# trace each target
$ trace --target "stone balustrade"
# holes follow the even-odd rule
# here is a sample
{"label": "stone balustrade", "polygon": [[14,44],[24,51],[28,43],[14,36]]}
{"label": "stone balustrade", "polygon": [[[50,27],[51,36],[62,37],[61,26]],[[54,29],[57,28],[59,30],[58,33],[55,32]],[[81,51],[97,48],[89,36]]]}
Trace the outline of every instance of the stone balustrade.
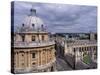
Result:
{"label": "stone balustrade", "polygon": [[40,41],[36,42],[14,42],[14,46],[15,48],[18,47],[22,48],[29,47],[36,47],[47,46],[55,44],[55,42],[53,41],[48,40],[50,41],[42,41],[38,42]]}

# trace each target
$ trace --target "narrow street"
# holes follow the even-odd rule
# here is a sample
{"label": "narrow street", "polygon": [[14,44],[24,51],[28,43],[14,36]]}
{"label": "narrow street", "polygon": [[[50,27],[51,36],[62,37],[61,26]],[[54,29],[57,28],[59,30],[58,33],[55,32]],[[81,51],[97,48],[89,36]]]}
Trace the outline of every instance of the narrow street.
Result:
{"label": "narrow street", "polygon": [[57,57],[56,60],[56,62],[57,70],[60,71],[72,70],[72,68],[62,59]]}

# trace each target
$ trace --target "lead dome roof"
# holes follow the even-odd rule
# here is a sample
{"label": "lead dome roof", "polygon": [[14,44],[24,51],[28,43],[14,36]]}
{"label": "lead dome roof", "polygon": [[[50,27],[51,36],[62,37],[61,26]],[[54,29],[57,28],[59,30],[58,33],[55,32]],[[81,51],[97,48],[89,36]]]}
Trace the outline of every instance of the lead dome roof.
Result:
{"label": "lead dome roof", "polygon": [[35,9],[31,9],[30,12],[31,12],[30,15],[26,15],[22,23],[21,27],[17,29],[17,32],[21,32],[32,31],[45,31],[47,29],[45,29],[43,20],[39,17],[37,16],[36,11]]}

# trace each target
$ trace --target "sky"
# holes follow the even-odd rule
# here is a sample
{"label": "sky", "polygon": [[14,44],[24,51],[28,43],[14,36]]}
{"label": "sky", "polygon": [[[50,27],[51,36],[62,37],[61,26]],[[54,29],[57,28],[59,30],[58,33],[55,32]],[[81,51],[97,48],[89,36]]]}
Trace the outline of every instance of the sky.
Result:
{"label": "sky", "polygon": [[30,14],[30,10],[32,7],[37,10],[36,11],[36,12],[38,16],[39,17],[43,20],[44,24],[46,27],[46,28],[49,32],[56,33],[82,33],[80,32],[85,33],[92,31],[90,32],[97,32],[97,7],[95,6],[78,5],[64,4],[59,4],[43,3],[23,2],[15,2],[14,7],[14,15],[12,15],[10,16],[14,16],[14,27],[16,31],[17,26],[21,26],[23,21],[25,17],[25,16]]}

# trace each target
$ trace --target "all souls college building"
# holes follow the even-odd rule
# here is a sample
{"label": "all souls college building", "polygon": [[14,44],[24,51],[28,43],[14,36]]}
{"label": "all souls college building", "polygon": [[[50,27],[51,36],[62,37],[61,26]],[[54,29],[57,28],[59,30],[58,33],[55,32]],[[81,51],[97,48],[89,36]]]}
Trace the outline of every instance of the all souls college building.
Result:
{"label": "all souls college building", "polygon": [[[59,54],[61,58],[62,56],[64,57],[66,62],[69,63],[70,66],[74,69],[79,69],[77,70],[82,69],[90,69],[97,68],[97,40],[95,39],[96,37],[95,38],[95,33],[89,33],[90,38],[88,39],[89,38],[85,39],[76,39],[76,37],[72,37],[72,39],[68,38],[67,39],[64,35],[63,38],[61,35],[57,35],[56,39],[57,43],[58,46],[57,47],[58,52],[57,50],[58,54],[58,56]],[[58,49],[60,45],[61,49]],[[74,35],[78,33],[73,33]]]}
{"label": "all souls college building", "polygon": [[[97,64],[96,66],[97,62],[97,40],[94,39],[94,34],[92,33],[90,33],[90,41],[89,39],[85,40],[72,40],[70,41],[66,40],[65,43],[65,50],[64,54],[66,57],[69,56],[73,58],[73,62],[74,64],[73,65],[74,69],[86,69],[93,68],[97,68]],[[83,66],[81,65],[80,67],[79,64],[83,64]]]}
{"label": "all souls college building", "polygon": [[49,38],[49,34],[46,30],[44,26],[43,20],[38,17],[37,18],[36,11],[35,9],[31,9],[30,12],[31,12],[30,15],[27,15],[20,28],[18,28],[16,32],[15,31],[13,38],[14,36],[14,41],[12,42],[11,61],[11,69],[12,73],[18,73],[35,72],[41,72],[54,71],[56,70],[56,66],[55,61],[56,61],[55,54],[55,42]]}

